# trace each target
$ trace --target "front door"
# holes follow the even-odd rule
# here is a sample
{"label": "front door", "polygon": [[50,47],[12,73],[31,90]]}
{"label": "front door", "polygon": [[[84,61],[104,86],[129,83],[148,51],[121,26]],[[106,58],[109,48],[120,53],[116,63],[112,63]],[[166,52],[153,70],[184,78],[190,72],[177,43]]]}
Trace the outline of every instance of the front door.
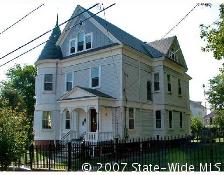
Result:
{"label": "front door", "polygon": [[90,126],[90,131],[92,132],[96,132],[97,128],[97,114],[95,109],[91,109],[90,112],[90,123],[91,121]]}

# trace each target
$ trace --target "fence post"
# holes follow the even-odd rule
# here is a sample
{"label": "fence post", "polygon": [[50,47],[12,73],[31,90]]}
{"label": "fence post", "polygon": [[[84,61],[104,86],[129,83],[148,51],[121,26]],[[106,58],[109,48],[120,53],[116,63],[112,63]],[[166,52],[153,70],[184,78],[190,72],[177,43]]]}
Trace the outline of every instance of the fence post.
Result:
{"label": "fence post", "polygon": [[117,157],[118,153],[118,138],[115,138],[114,151],[115,157],[115,161],[117,164],[118,160],[118,155]]}
{"label": "fence post", "polygon": [[32,143],[29,147],[29,151],[30,161],[30,168],[32,171],[33,163],[33,156],[34,150],[34,146]]}
{"label": "fence post", "polygon": [[70,141],[69,143],[68,141],[68,171],[71,171],[71,163],[72,165],[71,157],[71,153],[72,155],[71,150],[72,152],[71,146],[72,146]]}

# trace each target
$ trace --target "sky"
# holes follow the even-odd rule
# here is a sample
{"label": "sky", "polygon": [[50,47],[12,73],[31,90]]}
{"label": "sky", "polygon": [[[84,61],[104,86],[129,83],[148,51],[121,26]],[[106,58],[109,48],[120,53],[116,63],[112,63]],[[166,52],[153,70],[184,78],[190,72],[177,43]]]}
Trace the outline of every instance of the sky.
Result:
{"label": "sky", "polygon": [[[88,8],[96,3],[103,3],[104,7],[116,2],[116,5],[107,10],[99,15],[115,25],[143,41],[149,42],[160,39],[192,9],[196,5],[195,1],[182,1],[172,0],[168,1],[164,0],[90,0],[34,0],[0,0],[0,32],[32,10],[45,2],[45,5],[16,25],[4,33],[0,35],[0,58],[4,55],[29,41],[55,26],[57,13],[59,16],[59,24],[70,18],[70,17],[78,4],[86,8]],[[219,3],[218,1],[210,7],[198,6],[180,25],[167,35],[167,37],[176,35],[188,66],[188,73],[192,78],[189,89],[190,93],[190,99],[196,101],[201,101],[205,105],[205,100],[202,85],[205,84],[208,89],[208,80],[217,75],[223,62],[214,59],[212,53],[205,53],[201,51],[201,47],[205,46],[205,42],[200,38],[200,24],[211,25],[219,16]],[[38,57],[43,47],[43,46],[31,52],[0,68],[0,81],[6,80],[5,72],[16,64],[34,64]],[[0,65],[42,42],[48,39],[49,34],[20,50],[0,60]],[[90,11],[96,12],[100,9],[96,7]]]}

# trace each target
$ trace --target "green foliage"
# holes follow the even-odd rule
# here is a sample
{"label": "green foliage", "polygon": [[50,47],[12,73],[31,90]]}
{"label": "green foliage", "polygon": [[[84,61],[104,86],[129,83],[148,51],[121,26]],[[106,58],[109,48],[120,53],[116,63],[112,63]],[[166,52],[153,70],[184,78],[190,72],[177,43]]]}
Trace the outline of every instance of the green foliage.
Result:
{"label": "green foliage", "polygon": [[24,151],[25,149],[26,143],[28,136],[29,125],[24,112],[18,112],[16,111],[11,108],[3,107],[5,108],[0,108],[0,163],[1,169],[5,170],[10,164],[12,162],[18,159]]}
{"label": "green foliage", "polygon": [[191,129],[193,133],[195,133],[199,134],[201,131],[203,127],[202,118],[198,117],[192,117],[191,120]]}
{"label": "green foliage", "polygon": [[[2,82],[2,85],[0,95],[0,107],[2,106],[9,107],[16,110],[17,112],[22,111],[26,111],[25,115],[30,125],[28,133],[29,133],[29,139],[27,140],[27,144],[28,144],[32,141],[33,137],[32,127],[33,125],[33,119],[35,100],[35,85],[36,67],[32,65],[27,65],[23,67],[19,66],[21,65],[16,65],[16,66],[8,70],[7,74],[6,74],[8,79],[6,81]],[[1,101],[5,101],[2,104]]]}
{"label": "green foliage", "polygon": [[217,76],[210,80],[209,81],[209,89],[206,93],[208,96],[208,102],[210,103],[213,110],[219,110],[224,109],[224,78],[224,74],[222,70]]}
{"label": "green foliage", "polygon": [[222,131],[224,128],[224,110],[215,110],[214,114],[215,112],[215,114],[213,122],[214,126],[216,126],[216,127],[221,129]]}
{"label": "green foliage", "polygon": [[207,42],[206,46],[202,48],[202,52],[203,51],[207,52],[212,51],[215,58],[219,60],[224,58],[224,4],[221,4],[220,7],[220,16],[219,14],[220,19],[212,24],[212,25],[207,26],[203,25],[199,26],[201,27],[201,38],[205,41]]}

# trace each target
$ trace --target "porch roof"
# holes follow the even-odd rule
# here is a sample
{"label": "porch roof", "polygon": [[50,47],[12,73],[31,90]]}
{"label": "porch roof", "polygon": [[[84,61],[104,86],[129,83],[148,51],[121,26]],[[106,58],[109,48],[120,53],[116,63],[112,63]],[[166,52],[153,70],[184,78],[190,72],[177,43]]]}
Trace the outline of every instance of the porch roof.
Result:
{"label": "porch roof", "polygon": [[98,90],[84,87],[77,86],[76,85],[73,89],[67,92],[61,97],[57,100],[60,101],[73,100],[93,98],[94,97],[100,97],[105,98],[114,99],[113,97]]}

